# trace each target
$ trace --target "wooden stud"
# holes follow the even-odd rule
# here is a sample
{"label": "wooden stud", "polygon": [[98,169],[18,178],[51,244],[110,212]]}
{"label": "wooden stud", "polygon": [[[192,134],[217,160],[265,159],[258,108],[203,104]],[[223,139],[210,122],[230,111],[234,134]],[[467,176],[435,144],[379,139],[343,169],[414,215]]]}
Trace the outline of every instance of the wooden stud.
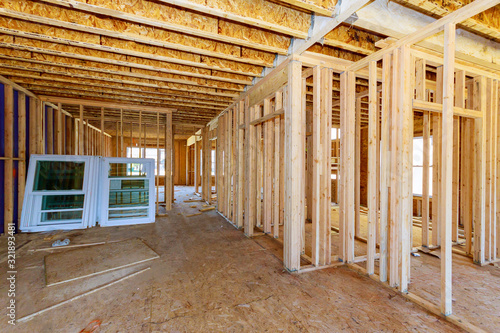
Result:
{"label": "wooden stud", "polygon": [[173,183],[173,140],[172,117],[172,113],[166,114],[165,129],[165,173],[164,192],[166,208],[167,211],[171,211],[173,199],[172,193]]}
{"label": "wooden stud", "polygon": [[12,86],[4,83],[4,122],[5,126],[4,133],[4,148],[6,160],[4,162],[4,228],[3,233],[6,234],[10,231],[14,232],[13,226],[14,220],[13,221],[14,213],[14,185],[13,181],[14,163],[13,159],[14,157],[14,130],[13,126],[14,122],[14,91]]}
{"label": "wooden stud", "polygon": [[78,133],[78,155],[84,155],[84,134],[83,121],[84,123],[83,117],[83,113],[84,109],[83,105],[80,105],[79,108],[79,114]]}
{"label": "wooden stud", "polygon": [[361,97],[356,97],[355,118],[355,163],[355,175],[354,182],[355,190],[355,236],[360,236],[360,225],[361,227],[360,218],[360,179],[361,157]]}
{"label": "wooden stud", "polygon": [[47,131],[46,140],[47,150],[47,154],[54,154],[54,133],[53,128],[54,130],[54,109],[51,107],[47,107],[46,114],[47,114],[46,127]]}
{"label": "wooden stud", "polygon": [[121,157],[125,157],[126,155],[124,152],[125,147],[124,146],[124,141],[123,122],[123,109],[120,109],[120,155]]}
{"label": "wooden stud", "polygon": [[354,260],[354,243],[355,195],[355,128],[356,126],[355,113],[351,111],[355,109],[356,87],[355,72],[345,72],[341,74],[341,92],[344,91],[341,95],[341,121],[343,128],[341,132],[342,137],[341,142],[342,148],[341,167],[341,176],[342,182],[341,189],[342,193],[339,207],[342,215],[340,227],[341,241],[341,251],[340,256],[345,263],[352,263]]}
{"label": "wooden stud", "polygon": [[246,126],[245,121],[245,114],[250,112],[245,108],[246,102],[244,101],[239,101],[236,105],[237,116],[236,141],[237,153],[236,186],[236,202],[235,223],[238,228],[242,228],[244,225],[244,219],[243,212],[246,207],[245,204],[245,195],[247,183],[245,180],[245,167],[246,163],[245,159],[246,141],[245,137],[249,133],[244,129],[239,126]]}
{"label": "wooden stud", "polygon": [[383,58],[382,77],[382,101],[381,124],[381,139],[380,148],[381,152],[380,167],[380,250],[380,264],[379,271],[380,281],[387,282],[387,255],[388,224],[389,214],[389,202],[388,189],[389,185],[390,155],[390,98],[391,76],[391,54],[385,54]]}
{"label": "wooden stud", "polygon": [[[142,150],[142,111],[140,111],[139,114],[139,138],[138,136],[139,142],[139,158],[142,158],[143,153]],[[168,115],[167,117],[167,123],[168,121]]]}
{"label": "wooden stud", "polygon": [[[280,189],[280,179],[281,149],[280,151],[281,145],[281,128],[280,130],[281,121],[280,117],[274,117],[274,146],[273,181],[272,185],[273,187],[273,238],[279,238],[280,218],[280,196],[281,198]],[[283,107],[283,91],[278,91],[275,95],[275,110]]]}
{"label": "wooden stud", "polygon": [[100,118],[100,154],[103,156],[105,156],[104,151],[104,143],[105,145],[104,138],[104,117],[105,119],[104,112],[104,107],[101,107]]}
{"label": "wooden stud", "polygon": [[[157,152],[156,169],[156,182],[155,186],[156,190],[156,213],[158,216],[159,212],[159,201],[160,203],[159,195],[159,191],[160,185],[159,181],[160,171],[160,161],[161,157],[160,150],[159,142],[160,132],[160,114],[161,113],[157,112],[157,118],[156,139],[156,148]],[[123,140],[123,135],[122,138]]]}
{"label": "wooden stud", "polygon": [[401,148],[399,103],[400,93],[399,94],[400,79],[399,72],[400,68],[399,64],[401,60],[399,50],[395,50],[393,54],[392,77],[392,88],[391,93],[392,97],[391,110],[391,166],[390,189],[390,208],[391,214],[389,222],[389,252],[389,285],[394,288],[399,284],[400,248],[400,239],[401,231],[400,227],[402,219],[400,206],[401,184],[400,176],[401,164],[401,156],[400,158]]}
{"label": "wooden stud", "polygon": [[36,154],[37,152],[37,131],[39,126],[37,126],[37,115],[38,111],[37,106],[38,101],[34,97],[30,97],[29,100],[29,154]]}
{"label": "wooden stud", "polygon": [[400,214],[401,218],[400,223],[400,242],[401,246],[400,253],[400,275],[399,290],[407,293],[410,276],[410,260],[412,245],[411,233],[413,217],[413,193],[412,189],[413,151],[413,135],[414,131],[412,102],[413,94],[408,92],[413,92],[411,79],[412,68],[413,59],[411,55],[409,46],[402,46],[400,50],[399,69],[399,95],[398,99],[399,107],[399,126],[401,126],[401,152],[400,156],[401,160],[400,169],[401,182],[400,189]]}
{"label": "wooden stud", "polygon": [[332,112],[332,70],[328,68],[321,68],[321,75],[320,105],[321,109],[321,138],[323,161],[322,163],[320,185],[321,183],[321,202],[320,206],[321,212],[321,216],[319,229],[320,233],[319,240],[319,265],[325,266],[331,264],[331,134]]}
{"label": "wooden stud", "polygon": [[441,174],[442,176],[439,207],[440,214],[441,240],[441,313],[446,316],[452,314],[452,226],[453,212],[452,208],[453,196],[453,141],[454,121],[453,117],[454,99],[454,73],[455,51],[455,24],[446,24],[445,30],[444,66],[443,71],[443,96],[442,129]]}
{"label": "wooden stud", "polygon": [[368,232],[367,237],[368,241],[367,246],[367,271],[369,275],[374,274],[376,246],[376,225],[378,217],[378,213],[377,194],[378,190],[376,186],[377,184],[377,158],[376,154],[377,148],[377,129],[378,125],[377,92],[377,65],[376,61],[369,62],[369,110],[368,145],[368,178],[367,182],[368,188],[367,200],[368,206]]}
{"label": "wooden stud", "polygon": [[305,195],[304,191],[305,167],[305,134],[303,128],[305,121],[305,110],[302,109],[302,83],[300,79],[302,75],[302,63],[297,61],[291,61],[288,66],[288,92],[285,107],[285,156],[284,160],[285,168],[285,202],[284,245],[284,264],[287,270],[292,271],[300,270],[301,237],[301,226],[304,222],[304,211]]}
{"label": "wooden stud", "polygon": [[19,91],[18,94],[18,159],[19,157],[18,166],[18,197],[17,195],[18,203],[18,225],[20,225],[24,196],[25,191],[26,173],[26,107],[26,96],[24,92]]}
{"label": "wooden stud", "polygon": [[309,183],[310,190],[308,193],[309,197],[308,202],[308,210],[311,209],[312,228],[311,235],[312,241],[311,252],[312,265],[319,266],[320,246],[320,222],[323,217],[320,206],[321,202],[321,179],[323,156],[321,137],[321,112],[323,111],[321,108],[321,67],[316,65],[313,69],[313,95],[312,124],[311,132],[312,140],[309,139],[310,144],[308,148],[308,172],[312,173]]}
{"label": "wooden stud", "polygon": [[245,159],[246,164],[245,171],[245,175],[246,183],[245,185],[246,199],[244,225],[245,236],[253,237],[253,230],[256,224],[255,217],[256,219],[256,208],[257,204],[256,195],[257,190],[256,181],[257,176],[255,167],[256,165],[256,139],[255,141],[256,131],[255,126],[249,124],[251,120],[253,120],[255,107],[248,106],[249,100],[247,97],[245,101]]}
{"label": "wooden stud", "polygon": [[[474,121],[474,167],[473,171],[474,177],[473,213],[474,217],[474,262],[482,265],[485,261],[485,205],[486,159],[486,141],[485,126],[482,118],[476,118]],[[474,78],[473,95],[473,99],[474,109],[480,111],[485,116],[486,92],[486,80],[484,76]]]}

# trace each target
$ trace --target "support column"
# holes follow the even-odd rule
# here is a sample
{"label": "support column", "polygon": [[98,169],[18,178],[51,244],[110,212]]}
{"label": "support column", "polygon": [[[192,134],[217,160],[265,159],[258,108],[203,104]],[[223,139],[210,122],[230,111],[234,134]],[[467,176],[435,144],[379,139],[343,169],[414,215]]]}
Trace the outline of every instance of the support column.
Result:
{"label": "support column", "polygon": [[245,154],[244,147],[244,143],[245,129],[240,129],[239,126],[243,124],[244,126],[245,113],[249,111],[245,108],[245,101],[240,101],[236,107],[237,119],[236,134],[237,132],[236,141],[237,157],[236,182],[236,195],[235,216],[236,214],[235,222],[238,228],[242,228],[244,224],[243,219],[244,196],[246,184],[245,185],[244,178],[245,162],[244,158]]}
{"label": "support column", "polygon": [[443,87],[442,133],[441,168],[441,176],[442,176],[439,207],[441,228],[441,313],[446,316],[452,314],[452,222],[453,212],[452,208],[453,200],[453,132],[454,121],[453,117],[454,101],[454,72],[455,50],[455,24],[447,24],[444,28],[445,45],[444,50]]}
{"label": "support column", "polygon": [[255,165],[256,151],[255,132],[256,134],[255,126],[251,125],[250,123],[254,114],[253,107],[249,108],[249,100],[247,96],[245,100],[245,179],[245,206],[244,229],[245,235],[249,237],[253,236],[253,230],[255,225],[256,209],[256,178]]}
{"label": "support column", "polygon": [[377,185],[377,129],[379,125],[378,117],[377,98],[378,100],[377,87],[377,66],[376,61],[371,61],[369,64],[369,113],[368,136],[368,178],[367,182],[368,188],[367,200],[368,208],[367,262],[367,272],[369,275],[374,274],[376,246],[376,227],[378,216],[378,211],[377,194],[378,190]]}
{"label": "support column", "polygon": [[14,118],[14,107],[13,86],[4,83],[4,122],[5,126],[4,143],[5,156],[4,167],[4,226],[3,234],[7,234],[9,230],[9,226],[13,225],[14,207],[14,176],[13,178],[14,136],[13,130]]}
{"label": "support column", "polygon": [[340,249],[340,257],[346,263],[352,263],[354,260],[354,234],[355,230],[354,226],[355,214],[355,149],[355,112],[356,78],[354,72],[345,72],[340,75],[341,83],[341,100],[340,104],[341,110],[341,124],[342,128],[341,133],[341,176],[341,193],[339,202],[340,216],[340,236],[341,240]]}
{"label": "support column", "polygon": [[18,155],[19,159],[18,164],[18,225],[19,225],[21,218],[25,190],[26,172],[26,164],[27,166],[26,157],[26,95],[22,92],[18,92]]}
{"label": "support column", "polygon": [[473,106],[475,110],[481,111],[483,117],[475,118],[474,123],[474,168],[473,172],[474,178],[473,212],[474,230],[474,250],[473,257],[475,263],[481,264],[485,262],[485,195],[486,173],[486,166],[485,162],[486,158],[486,143],[485,126],[482,118],[486,115],[485,109],[486,99],[486,80],[484,76],[474,78],[473,93]]}
{"label": "support column", "polygon": [[290,271],[296,271],[300,269],[301,237],[301,226],[304,222],[305,184],[305,138],[306,134],[304,130],[305,116],[305,111],[302,106],[302,63],[297,61],[291,61],[288,68],[288,91],[285,108],[285,194],[284,257],[285,268]]}

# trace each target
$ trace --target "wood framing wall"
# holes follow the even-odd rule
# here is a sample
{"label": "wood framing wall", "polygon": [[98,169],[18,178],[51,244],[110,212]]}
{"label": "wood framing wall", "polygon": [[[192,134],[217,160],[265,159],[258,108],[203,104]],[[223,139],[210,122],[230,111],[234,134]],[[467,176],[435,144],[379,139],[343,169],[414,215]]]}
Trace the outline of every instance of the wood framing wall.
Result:
{"label": "wood framing wall", "polygon": [[[447,316],[452,315],[452,251],[467,256],[480,265],[497,261],[499,253],[498,201],[499,99],[498,73],[483,70],[470,63],[456,62],[454,56],[455,24],[491,6],[493,1],[472,4],[412,35],[408,36],[357,62],[350,62],[309,54],[290,57],[210,123],[211,128],[216,127],[216,186],[218,211],[249,237],[262,233],[271,235],[283,244],[283,262],[287,270],[302,272],[338,264],[347,264],[402,292],[413,300]],[[437,307],[409,293],[411,258],[414,224],[422,227],[422,247],[441,249],[441,304]],[[413,170],[413,140],[417,132],[423,137],[423,194],[419,202],[421,219],[414,219]],[[413,44],[444,29],[445,33],[444,54],[424,52]],[[331,228],[331,173],[336,173],[339,210],[339,229]],[[331,253],[330,234],[333,229],[340,233],[339,253]],[[360,237],[360,215],[367,213],[367,238]],[[331,126],[339,127],[340,140],[331,143]],[[362,253],[355,248],[355,239],[368,243]],[[463,244],[466,250],[452,249],[453,244]],[[367,208],[361,207],[361,192]],[[209,138],[205,129],[203,141]],[[367,263],[362,267],[356,265],[361,262]],[[431,164],[431,137],[433,155]],[[429,193],[431,181],[434,189]]]}

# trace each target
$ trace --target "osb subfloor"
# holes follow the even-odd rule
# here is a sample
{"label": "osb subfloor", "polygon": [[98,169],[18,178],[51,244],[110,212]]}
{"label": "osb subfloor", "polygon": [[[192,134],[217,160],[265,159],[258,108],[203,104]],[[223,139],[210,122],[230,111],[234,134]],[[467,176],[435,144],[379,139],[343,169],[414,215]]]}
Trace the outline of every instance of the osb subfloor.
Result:
{"label": "osb subfloor", "polygon": [[[481,267],[472,263],[472,258],[453,253],[452,277],[453,313],[474,325],[488,332],[500,332],[500,265],[489,265]],[[425,254],[419,251],[417,256],[411,256],[411,266],[409,291],[439,306],[440,302],[440,285],[441,281],[440,270],[440,249],[432,251],[435,255]],[[421,240],[422,228],[413,226],[413,247],[421,247]],[[360,237],[367,238],[367,218],[365,214],[360,215]],[[357,256],[366,255],[366,244],[360,241],[355,241],[355,252]],[[337,233],[332,233],[332,254],[338,253],[339,237]],[[332,225],[338,226],[338,212],[334,210],[332,214]],[[458,249],[464,251],[464,246],[454,245]],[[378,261],[376,261],[375,271],[378,275]],[[365,263],[358,263],[361,267],[366,268]],[[432,230],[428,236],[432,238]]]}
{"label": "osb subfloor", "polygon": [[[376,282],[345,267],[332,268],[298,275],[284,272],[279,243],[266,236],[249,239],[212,210],[195,217],[184,217],[197,211],[194,205],[201,207],[202,203],[183,203],[184,199],[194,198],[192,188],[182,187],[175,193],[177,200],[169,216],[157,219],[157,223],[148,225],[102,228],[57,233],[55,237],[45,234],[23,234],[18,236],[17,266],[17,314],[19,318],[80,294],[145,267],[152,267],[149,271],[45,313],[25,323],[19,323],[14,328],[6,324],[6,310],[4,305],[0,311],[1,332],[78,332],[94,319],[102,319],[101,332],[277,332],[310,332],[369,331],[460,332],[455,326],[433,315]],[[51,245],[54,239],[71,238],[71,244],[79,244],[139,237],[160,255],[159,259],[122,270],[50,287],[45,287],[43,259],[47,252],[28,252]],[[0,262],[0,296],[2,304],[7,302],[6,263]]]}

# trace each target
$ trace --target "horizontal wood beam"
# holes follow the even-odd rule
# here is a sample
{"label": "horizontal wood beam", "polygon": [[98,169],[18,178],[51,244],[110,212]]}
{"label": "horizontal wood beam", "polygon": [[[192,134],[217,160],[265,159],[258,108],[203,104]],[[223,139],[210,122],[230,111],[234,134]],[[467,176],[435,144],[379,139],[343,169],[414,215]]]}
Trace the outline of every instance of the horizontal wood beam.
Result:
{"label": "horizontal wood beam", "polygon": [[126,110],[132,110],[137,111],[150,112],[171,113],[176,111],[176,109],[165,108],[146,106],[135,105],[120,103],[103,102],[99,101],[82,99],[77,99],[61,97],[47,96],[43,95],[39,97],[41,101],[46,101],[54,103],[68,104],[89,106],[110,108],[114,108]]}
{"label": "horizontal wood beam", "polygon": [[[427,111],[441,113],[443,109],[443,105],[440,103],[429,102],[415,99],[413,99],[413,109],[417,111]],[[482,112],[474,110],[458,107],[455,106],[453,109],[453,115],[458,116],[469,118],[482,118],[483,116]]]}
{"label": "horizontal wood beam", "polygon": [[16,76],[8,74],[8,78],[12,81],[23,86],[27,86],[31,84],[35,84],[40,86],[59,87],[63,87],[67,86],[83,90],[101,92],[113,91],[122,92],[125,94],[148,94],[152,98],[162,99],[162,97],[167,96],[173,100],[188,100],[193,103],[205,104],[222,106],[226,106],[233,102],[232,100],[224,97],[210,96],[212,95],[206,96],[202,94],[174,91],[170,91],[167,89],[160,89],[141,86],[131,86],[129,87],[125,86],[111,85],[93,81],[77,80],[55,80],[52,78],[37,77],[34,75],[26,75]]}
{"label": "horizontal wood beam", "polygon": [[26,94],[27,96],[35,98],[39,98],[35,94],[19,85],[15,83],[9,79],[1,75],[0,76],[0,82],[4,84],[13,86],[13,88]]}
{"label": "horizontal wood beam", "polygon": [[[35,69],[15,67],[11,68],[6,66],[0,62],[0,72],[5,76],[11,76],[26,77],[30,78],[52,80],[62,82],[70,82],[77,83],[83,81],[90,82],[94,81],[103,82],[109,82],[121,85],[123,84],[141,87],[143,86],[152,88],[165,89],[182,92],[203,94],[213,96],[234,98],[239,96],[235,93],[219,92],[217,88],[207,87],[192,88],[190,89],[179,84],[165,84],[144,82],[128,80],[118,79],[112,77],[100,76],[95,76],[79,74],[67,73],[63,72],[54,74],[44,70],[39,70]],[[42,73],[46,75],[39,75],[29,74],[29,72]]]}

